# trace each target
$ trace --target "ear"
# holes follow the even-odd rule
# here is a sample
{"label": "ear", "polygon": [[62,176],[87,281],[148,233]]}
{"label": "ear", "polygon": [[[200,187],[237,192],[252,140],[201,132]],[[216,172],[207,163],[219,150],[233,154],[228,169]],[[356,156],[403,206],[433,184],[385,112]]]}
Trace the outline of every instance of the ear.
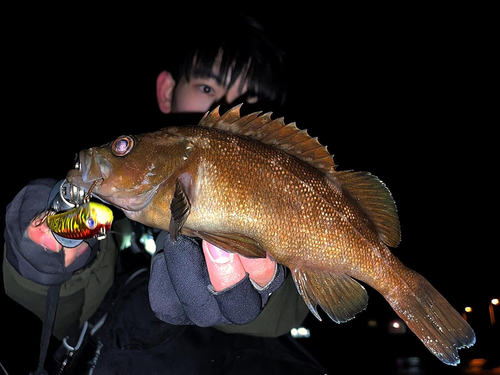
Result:
{"label": "ear", "polygon": [[175,86],[175,81],[170,73],[166,71],[162,71],[157,78],[156,87],[156,92],[159,108],[163,113],[167,114],[171,112],[171,107],[173,90]]}

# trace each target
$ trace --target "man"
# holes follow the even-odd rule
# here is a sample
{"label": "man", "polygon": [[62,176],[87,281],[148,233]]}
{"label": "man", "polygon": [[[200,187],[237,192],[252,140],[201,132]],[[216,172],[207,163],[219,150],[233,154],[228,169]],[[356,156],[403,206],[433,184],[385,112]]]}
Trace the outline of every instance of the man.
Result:
{"label": "man", "polygon": [[[51,197],[58,192],[53,180],[36,180],[21,190],[8,207],[6,218],[6,249],[4,261],[4,280],[7,294],[45,321],[45,299],[50,285],[61,284],[61,289],[53,333],[59,339],[69,336],[75,344],[87,320],[92,324],[94,344],[100,349],[94,351],[92,359],[97,365],[95,373],[118,372],[127,369],[129,373],[152,373],[168,364],[172,373],[217,373],[231,370],[241,374],[245,363],[248,372],[274,373],[309,370],[321,373],[321,368],[300,348],[290,349],[294,344],[266,338],[283,335],[305,318],[307,311],[285,268],[268,258],[252,260],[228,253],[203,241],[201,251],[196,241],[183,237],[172,245],[165,232],[158,235],[157,245],[159,249],[151,261],[151,269],[137,267],[137,255],[132,262],[120,262],[119,278],[115,283],[115,271],[120,246],[112,235],[100,242],[90,240],[71,247],[58,242],[45,224],[38,226],[30,219],[52,202]],[[156,83],[156,95],[160,111],[166,114],[198,112],[202,113],[220,104],[222,112],[234,104],[283,103],[285,91],[281,78],[283,59],[282,52],[268,40],[261,26],[252,19],[235,17],[220,25],[211,25],[209,30],[191,31],[188,35],[197,36],[192,40],[181,40],[169,51],[166,68],[159,73]],[[242,291],[256,296],[250,306]],[[204,264],[199,273],[191,272],[198,264]],[[202,25],[201,20],[190,18],[191,23]],[[123,350],[139,347],[146,351]],[[140,277],[151,273],[149,281]],[[155,351],[154,361],[148,351]],[[213,364],[213,370],[206,369],[209,364]]]}

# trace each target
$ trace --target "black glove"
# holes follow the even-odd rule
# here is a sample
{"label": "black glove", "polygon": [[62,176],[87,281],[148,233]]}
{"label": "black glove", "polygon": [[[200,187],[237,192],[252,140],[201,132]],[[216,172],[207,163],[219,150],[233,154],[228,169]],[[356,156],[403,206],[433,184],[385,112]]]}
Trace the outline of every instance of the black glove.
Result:
{"label": "black glove", "polygon": [[278,264],[274,279],[264,289],[256,288],[249,278],[247,273],[245,278],[235,285],[220,292],[215,292],[211,285],[203,253],[199,244],[192,238],[180,236],[173,245],[168,235],[163,242],[163,250],[158,251],[153,258],[151,268],[151,275],[149,285],[149,295],[151,307],[159,319],[171,324],[180,325],[192,324],[204,327],[213,326],[221,324],[247,324],[254,320],[264,308],[270,294],[279,288],[284,280],[285,268]]}

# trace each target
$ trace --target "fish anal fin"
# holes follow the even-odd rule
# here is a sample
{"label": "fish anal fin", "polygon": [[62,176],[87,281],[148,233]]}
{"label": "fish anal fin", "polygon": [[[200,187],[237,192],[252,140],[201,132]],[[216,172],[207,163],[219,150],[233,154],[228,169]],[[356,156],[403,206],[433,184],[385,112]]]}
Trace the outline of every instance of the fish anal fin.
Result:
{"label": "fish anal fin", "polygon": [[351,277],[345,274],[337,274],[328,272],[294,269],[292,275],[300,295],[302,296],[307,306],[316,318],[321,319],[316,309],[317,305],[320,305],[330,318],[337,323],[345,322],[352,319],[358,313],[366,308],[368,301],[368,296],[364,287]]}
{"label": "fish anal fin", "polygon": [[248,258],[266,258],[266,252],[258,242],[249,237],[240,234],[224,233],[219,233],[215,234],[202,231],[192,231],[192,235],[196,236],[224,250],[237,253]]}
{"label": "fish anal fin", "polygon": [[190,201],[188,195],[188,186],[187,181],[190,175],[186,174],[176,179],[174,194],[170,206],[171,214],[171,218],[169,228],[170,237],[172,242],[175,242],[182,228],[190,213],[191,207]]}
{"label": "fish anal fin", "polygon": [[374,176],[367,172],[338,171],[333,175],[349,193],[361,206],[372,220],[376,227],[380,239],[389,246],[395,247],[399,244],[401,236],[399,219],[395,202],[390,192],[384,183]]}
{"label": "fish anal fin", "polygon": [[198,125],[204,127],[214,128],[259,141],[263,143],[285,152],[310,165],[326,175],[331,174],[335,169],[335,164],[333,160],[333,156],[328,152],[327,148],[321,145],[316,138],[312,138],[305,130],[300,130],[294,123],[286,124],[282,118],[272,119],[270,111],[259,116],[260,112],[252,113],[240,118],[241,103],[229,110],[221,116],[219,113],[219,106],[210,112],[207,112],[200,121]]}

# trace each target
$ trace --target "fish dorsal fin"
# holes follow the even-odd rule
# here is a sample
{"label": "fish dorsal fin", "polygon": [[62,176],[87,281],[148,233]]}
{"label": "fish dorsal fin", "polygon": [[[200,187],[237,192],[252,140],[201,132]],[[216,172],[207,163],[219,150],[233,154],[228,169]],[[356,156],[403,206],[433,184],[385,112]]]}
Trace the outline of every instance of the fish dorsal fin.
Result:
{"label": "fish dorsal fin", "polygon": [[301,130],[296,127],[295,123],[285,124],[283,118],[271,119],[271,113],[267,113],[260,115],[261,112],[256,112],[240,117],[241,104],[229,110],[221,116],[219,113],[219,107],[210,112],[206,113],[198,125],[226,131],[253,139],[274,147],[287,153],[307,163],[320,171],[326,175],[330,175],[334,173],[335,165],[333,157],[328,151],[326,147],[321,145],[316,138],[312,138],[305,130]]}
{"label": "fish dorsal fin", "polygon": [[373,221],[375,225],[380,239],[389,246],[395,247],[399,244],[401,235],[400,230],[400,225],[396,206],[391,194],[385,184],[376,177],[367,172],[339,171],[335,173],[335,177],[341,184],[361,206]]}

